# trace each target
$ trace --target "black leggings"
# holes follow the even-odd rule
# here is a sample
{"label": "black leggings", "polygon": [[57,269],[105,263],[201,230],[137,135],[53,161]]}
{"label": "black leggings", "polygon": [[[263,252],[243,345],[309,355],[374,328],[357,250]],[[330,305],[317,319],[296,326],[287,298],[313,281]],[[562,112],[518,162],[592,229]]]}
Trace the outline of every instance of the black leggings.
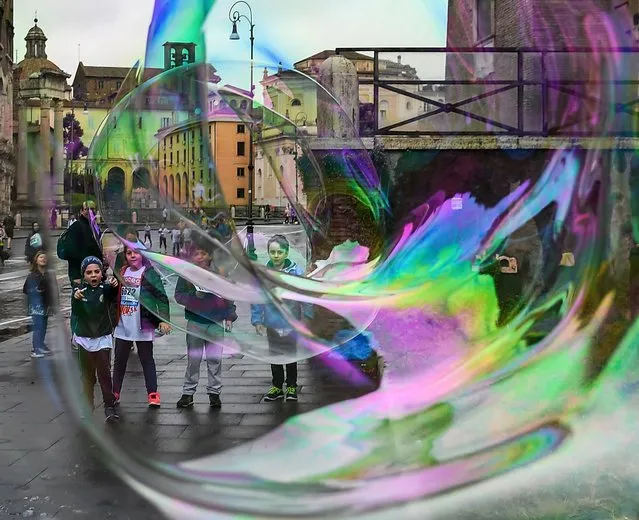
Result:
{"label": "black leggings", "polygon": [[158,247],[162,248],[163,244],[166,251],[167,247],[167,242],[166,237],[164,237],[160,236],[160,246]]}
{"label": "black leggings", "polygon": [[[157,380],[156,367],[153,355],[153,341],[136,341],[139,359],[143,370],[147,393],[153,393],[157,392]],[[113,377],[113,392],[120,394],[127,367],[129,356],[133,345],[133,341],[116,338],[115,343],[115,353]]]}
{"label": "black leggings", "polygon": [[83,385],[85,393],[91,407],[94,407],[94,386],[96,382],[96,374],[100,386],[105,407],[110,407],[114,406],[115,399],[113,393],[110,362],[111,349],[104,349],[94,352],[88,352],[81,345],[78,349],[78,356],[80,364]]}

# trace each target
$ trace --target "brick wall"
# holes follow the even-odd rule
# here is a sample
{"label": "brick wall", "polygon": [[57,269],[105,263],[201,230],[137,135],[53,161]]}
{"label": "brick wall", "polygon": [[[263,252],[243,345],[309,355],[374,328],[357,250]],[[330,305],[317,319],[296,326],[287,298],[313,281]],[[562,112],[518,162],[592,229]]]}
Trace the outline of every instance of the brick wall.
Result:
{"label": "brick wall", "polygon": [[[638,11],[639,0],[630,0],[627,5],[620,0],[494,0],[495,34],[492,44],[497,47],[532,47],[544,49],[565,49],[580,47],[624,46],[632,43],[625,31],[632,25],[632,15]],[[572,129],[582,131],[602,128],[613,93],[607,87],[593,86],[570,88],[589,98],[573,96],[551,89],[548,96],[549,129],[572,123]],[[597,59],[596,54],[574,53],[568,54],[548,53],[545,58],[547,79],[588,79],[595,80],[609,77],[610,54]],[[475,46],[474,18],[475,0],[449,0],[448,46]],[[513,90],[465,106],[469,111],[517,127],[517,92]],[[524,89],[524,120],[526,129],[541,131],[541,87],[531,87]],[[476,76],[478,55],[450,55],[447,61],[447,79],[472,79]],[[502,80],[517,80],[517,63],[515,55],[495,54],[494,70],[489,79]],[[454,102],[479,94],[495,87],[454,86],[447,93],[447,100]],[[524,62],[524,80],[541,80],[541,54],[526,55]],[[483,123],[460,120],[457,116],[457,124],[451,124],[451,130],[491,130]],[[636,79],[637,75],[631,72],[639,67],[635,58],[626,60],[621,70],[625,70],[623,79]],[[635,92],[616,91],[616,101],[627,101]]]}

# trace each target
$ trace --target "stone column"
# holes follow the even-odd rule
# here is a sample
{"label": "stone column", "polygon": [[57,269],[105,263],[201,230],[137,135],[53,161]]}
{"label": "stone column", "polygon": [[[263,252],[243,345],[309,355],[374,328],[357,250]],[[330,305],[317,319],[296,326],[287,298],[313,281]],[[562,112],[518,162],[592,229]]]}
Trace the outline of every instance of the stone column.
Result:
{"label": "stone column", "polygon": [[63,119],[64,115],[63,108],[63,100],[55,100],[54,115],[54,143],[53,176],[53,200],[59,205],[64,204],[64,154],[63,131]]}
{"label": "stone column", "polygon": [[39,101],[41,102],[40,119],[40,165],[36,174],[36,202],[43,205],[51,198],[51,173],[50,169],[51,157],[50,113],[51,105],[51,99],[44,97]]}
{"label": "stone column", "polygon": [[29,199],[29,177],[27,141],[28,133],[27,110],[25,99],[18,99],[18,138],[17,161],[16,189],[17,193],[17,199],[18,205],[26,205]]}
{"label": "stone column", "polygon": [[318,137],[333,138],[351,138],[359,136],[359,87],[356,69],[353,63],[342,56],[333,56],[324,61],[320,66],[319,79],[320,84],[325,87],[327,91],[333,95],[339,105],[323,91],[318,88]]}

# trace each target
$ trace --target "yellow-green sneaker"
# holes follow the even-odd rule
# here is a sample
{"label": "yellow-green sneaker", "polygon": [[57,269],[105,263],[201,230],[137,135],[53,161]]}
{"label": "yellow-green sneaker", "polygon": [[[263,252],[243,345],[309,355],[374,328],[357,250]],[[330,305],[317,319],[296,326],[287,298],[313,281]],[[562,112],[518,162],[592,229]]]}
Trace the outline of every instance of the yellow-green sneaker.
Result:
{"label": "yellow-green sneaker", "polygon": [[287,387],[286,392],[286,400],[289,401],[297,401],[298,399],[297,393],[297,389],[298,388],[290,386],[292,387]]}
{"label": "yellow-green sneaker", "polygon": [[270,388],[270,389],[265,395],[264,400],[267,401],[273,401],[284,398],[284,393],[282,389],[274,386]]}

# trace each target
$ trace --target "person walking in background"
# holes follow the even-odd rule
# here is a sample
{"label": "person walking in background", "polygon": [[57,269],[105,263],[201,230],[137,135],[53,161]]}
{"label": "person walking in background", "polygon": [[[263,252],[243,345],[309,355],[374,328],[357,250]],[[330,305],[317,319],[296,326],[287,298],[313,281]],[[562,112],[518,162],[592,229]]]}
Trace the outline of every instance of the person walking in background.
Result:
{"label": "person walking in background", "polygon": [[118,319],[114,334],[115,338],[115,353],[113,379],[113,388],[116,401],[119,401],[128,361],[132,346],[136,343],[139,359],[143,370],[148,397],[149,407],[160,407],[160,394],[158,393],[156,367],[153,355],[154,330],[158,327],[162,334],[168,334],[171,329],[169,323],[169,302],[160,277],[156,270],[135,250],[125,245],[125,252],[126,263],[120,271],[121,280],[119,296]]}
{"label": "person walking in background", "polygon": [[70,228],[77,220],[75,216],[76,215],[72,213],[69,218],[67,225],[67,228]]}
{"label": "person walking in background", "polygon": [[167,235],[169,231],[163,224],[159,229],[158,231],[159,235],[159,240],[160,244],[159,246],[160,252],[164,247],[164,253],[167,254]]}
{"label": "person walking in background", "polygon": [[180,257],[180,250],[182,238],[181,230],[177,226],[171,231],[172,247],[172,253],[174,257]]}
{"label": "person walking in background", "polygon": [[31,264],[34,258],[35,253],[41,250],[46,251],[46,247],[40,230],[40,226],[38,222],[34,222],[30,233],[27,238],[25,244],[25,259],[27,263]]}
{"label": "person walking in background", "polygon": [[152,246],[151,227],[147,220],[147,222],[144,228],[144,238],[143,242],[146,244],[148,239],[148,247],[150,248],[154,247]]}
{"label": "person walking in background", "polygon": [[[200,375],[200,367],[203,355],[205,352],[208,378],[207,391],[211,408],[221,408],[220,394],[222,387],[221,375],[223,346],[221,342],[225,332],[231,332],[233,322],[237,320],[236,308],[233,302],[225,299],[205,289],[196,286],[182,278],[178,278],[175,291],[175,301],[185,307],[185,317],[187,321],[187,364],[182,395],[177,404],[177,408],[187,408],[193,406],[193,397],[196,391]],[[211,270],[214,246],[205,239],[194,240],[194,251],[190,261],[203,269]]]}
{"label": "person walking in background", "polygon": [[52,281],[47,272],[47,256],[45,251],[37,251],[32,257],[31,272],[27,277],[23,286],[23,293],[27,295],[27,301],[28,313],[31,317],[32,321],[32,345],[31,358],[41,358],[45,355],[51,354],[51,350],[45,345],[45,339],[48,323],[48,317],[52,301]]}
{"label": "person walking in background", "polygon": [[166,207],[164,207],[162,213],[162,226],[165,227],[166,227],[168,216],[168,211]]}
{"label": "person walking in background", "polygon": [[[295,353],[297,346],[296,332],[274,304],[253,304],[251,308],[251,323],[256,329],[257,334],[262,336],[266,335],[271,353]],[[286,373],[283,365],[271,364],[272,380],[272,386],[265,396],[265,401],[274,401],[286,397],[286,400],[297,401],[297,363],[293,362],[286,365]],[[275,235],[267,242],[267,249],[269,257],[268,268],[299,276],[303,273],[302,268],[288,258],[290,246],[288,241],[283,235]],[[294,318],[302,319],[302,310],[300,302],[286,302]],[[286,394],[283,388],[286,381]]]}
{"label": "person walking in background", "polygon": [[58,212],[56,207],[55,206],[51,209],[50,218],[50,228],[52,229],[56,229],[57,227],[57,220]]}
{"label": "person walking in background", "polygon": [[15,221],[14,217],[10,213],[5,216],[3,220],[4,229],[6,233],[7,239],[5,246],[6,246],[7,251],[11,251],[13,238],[14,237]]}
{"label": "person walking in background", "polygon": [[83,203],[80,211],[78,220],[70,226],[68,230],[58,240],[57,250],[59,258],[68,262],[68,271],[69,279],[72,285],[80,285],[82,277],[81,272],[81,264],[84,259],[90,256],[94,256],[104,262],[103,254],[98,239],[99,235],[96,236],[97,232],[91,222],[94,205],[90,200]]}
{"label": "person walking in background", "polygon": [[9,255],[4,249],[5,244],[7,237],[3,224],[0,223],[0,266],[4,267],[4,263],[6,259],[8,259]]}
{"label": "person walking in background", "polygon": [[98,257],[89,257],[84,259],[81,265],[82,284],[73,290],[72,311],[78,318],[77,327],[73,337],[74,342],[78,347],[78,354],[84,391],[92,410],[94,406],[94,388],[96,381],[96,375],[101,389],[104,406],[105,420],[111,423],[119,421],[119,416],[115,408],[115,397],[113,393],[110,358],[113,347],[113,333],[115,317],[114,309],[117,296],[118,281],[113,277],[108,283],[103,283],[103,274],[104,266]]}

